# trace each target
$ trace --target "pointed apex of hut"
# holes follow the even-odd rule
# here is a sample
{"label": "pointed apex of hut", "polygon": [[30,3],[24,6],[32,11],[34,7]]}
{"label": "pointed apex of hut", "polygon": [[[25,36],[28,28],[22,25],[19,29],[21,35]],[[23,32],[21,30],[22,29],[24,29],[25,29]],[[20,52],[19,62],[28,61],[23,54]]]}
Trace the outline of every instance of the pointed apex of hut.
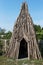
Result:
{"label": "pointed apex of hut", "polygon": [[25,1],[22,5],[22,9],[24,10],[28,9],[28,6],[26,2]]}
{"label": "pointed apex of hut", "polygon": [[25,11],[28,11],[28,6],[26,2],[25,2],[22,4],[21,11],[27,12]]}

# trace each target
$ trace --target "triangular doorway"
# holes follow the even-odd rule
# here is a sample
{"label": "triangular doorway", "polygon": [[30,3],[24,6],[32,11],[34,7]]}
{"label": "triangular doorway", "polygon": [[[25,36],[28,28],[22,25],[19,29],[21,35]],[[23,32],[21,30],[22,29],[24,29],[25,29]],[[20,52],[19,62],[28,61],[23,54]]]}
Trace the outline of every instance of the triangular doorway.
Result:
{"label": "triangular doorway", "polygon": [[18,55],[19,60],[20,58],[24,58],[28,57],[28,55],[27,44],[26,40],[23,38],[20,43],[19,52],[19,57]]}

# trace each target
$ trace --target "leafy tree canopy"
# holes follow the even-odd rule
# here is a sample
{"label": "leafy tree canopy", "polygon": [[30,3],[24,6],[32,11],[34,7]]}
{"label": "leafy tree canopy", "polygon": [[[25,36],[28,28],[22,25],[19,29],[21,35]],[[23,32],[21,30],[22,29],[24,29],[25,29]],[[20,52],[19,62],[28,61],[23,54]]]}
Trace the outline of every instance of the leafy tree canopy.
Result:
{"label": "leafy tree canopy", "polygon": [[39,25],[34,25],[35,31],[37,32],[41,32],[41,26]]}

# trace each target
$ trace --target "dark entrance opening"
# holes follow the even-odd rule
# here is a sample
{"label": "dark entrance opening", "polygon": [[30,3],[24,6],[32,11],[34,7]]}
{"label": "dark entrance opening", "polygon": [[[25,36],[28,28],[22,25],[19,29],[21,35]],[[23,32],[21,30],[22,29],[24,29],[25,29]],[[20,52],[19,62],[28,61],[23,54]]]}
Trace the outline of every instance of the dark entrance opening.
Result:
{"label": "dark entrance opening", "polygon": [[27,45],[27,43],[24,38],[23,38],[20,43],[19,54],[18,59],[23,58],[29,57],[28,56]]}

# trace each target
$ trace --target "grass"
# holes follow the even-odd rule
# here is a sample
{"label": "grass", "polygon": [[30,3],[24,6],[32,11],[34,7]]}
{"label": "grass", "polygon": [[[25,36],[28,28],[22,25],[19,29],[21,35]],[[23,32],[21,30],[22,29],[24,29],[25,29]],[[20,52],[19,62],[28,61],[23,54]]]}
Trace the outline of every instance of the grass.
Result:
{"label": "grass", "polygon": [[18,60],[10,59],[3,56],[0,56],[0,65],[43,65],[43,60],[27,60],[29,59]]}

